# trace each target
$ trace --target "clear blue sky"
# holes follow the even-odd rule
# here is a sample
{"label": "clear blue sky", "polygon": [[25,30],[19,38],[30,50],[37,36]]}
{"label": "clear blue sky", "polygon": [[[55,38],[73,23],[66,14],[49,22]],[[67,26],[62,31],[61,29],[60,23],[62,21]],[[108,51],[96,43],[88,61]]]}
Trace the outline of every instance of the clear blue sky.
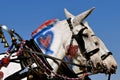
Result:
{"label": "clear blue sky", "polygon": [[[92,28],[96,34],[98,36],[102,39],[110,51],[113,52],[113,56],[114,56],[118,64],[117,74],[113,75],[111,80],[116,80],[120,79],[120,68],[119,70],[120,62],[120,21],[120,8],[119,10],[120,4],[120,0],[0,0],[0,24],[4,24],[8,26],[10,29],[14,28],[23,38],[29,40],[31,37],[31,32],[37,28],[40,24],[49,19],[57,18],[61,20],[65,19],[64,10],[64,8],[66,8],[72,13],[75,15],[79,14],[80,13],[85,10],[90,9],[88,8],[94,7],[96,8],[92,14],[86,19],[89,23]],[[98,75],[91,76],[92,80],[107,80],[107,78],[105,75],[97,74]],[[0,45],[0,52],[2,52],[2,49],[3,45]]]}

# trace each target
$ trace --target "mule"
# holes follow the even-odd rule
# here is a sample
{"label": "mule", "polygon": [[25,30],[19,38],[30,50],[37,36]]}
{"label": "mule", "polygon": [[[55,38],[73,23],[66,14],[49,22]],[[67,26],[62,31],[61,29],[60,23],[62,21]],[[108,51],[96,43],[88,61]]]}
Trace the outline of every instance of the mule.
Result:
{"label": "mule", "polygon": [[[42,25],[36,30],[32,33],[32,37],[40,48],[44,54],[50,55],[59,59],[63,59],[63,58],[66,54],[67,52],[68,54],[68,48],[69,50],[71,39],[74,31],[74,34],[78,34],[79,31],[83,28],[85,27],[78,27],[82,25],[78,25],[77,21],[76,20],[77,16],[74,20],[73,18],[73,23],[75,20],[75,23],[73,25],[77,27],[73,27],[73,33],[70,29],[67,21],[66,20],[58,21],[56,19],[52,20],[46,22]],[[57,72],[58,67],[61,62],[58,62],[56,65],[56,61],[54,62],[53,60],[49,59],[48,60],[49,64],[53,67],[54,72]],[[81,18],[81,22],[91,13],[93,9],[91,9],[87,11],[80,16]],[[86,62],[84,61],[87,60],[83,57],[82,56],[84,55],[80,54],[82,52],[79,50],[75,50],[78,51],[74,53],[75,55],[79,53],[79,57],[80,61]],[[77,48],[75,49],[78,49],[78,45],[76,41],[74,39],[73,43],[74,45],[72,46]],[[92,49],[96,48],[93,44],[93,48],[91,49],[89,49],[89,51],[94,50]],[[91,44],[92,47],[91,43],[90,42],[92,41],[88,42],[88,44],[89,46],[86,47],[89,47]],[[35,33],[38,32],[39,32],[39,35]],[[82,62],[81,63],[82,65]]]}
{"label": "mule", "polygon": [[[70,19],[59,21],[56,19],[51,20],[47,21],[38,28],[32,33],[32,38],[36,43],[42,51],[43,53],[59,59],[63,59],[67,54],[67,57],[71,59],[72,58],[74,57],[74,60],[81,65],[91,65],[95,68],[93,69],[97,68],[97,65],[103,65],[102,62],[101,56],[99,57],[98,57],[100,54],[99,50],[99,46],[96,46],[96,45],[90,35],[85,35],[88,34],[89,34],[87,30],[83,24],[82,24],[84,19],[95,9],[93,8],[90,9],[84,12],[77,16],[74,16],[68,13],[66,14],[69,14],[69,18],[72,18]],[[53,72],[57,72],[58,69],[61,62],[59,61],[48,59],[47,60],[53,69]],[[72,40],[73,35],[78,35],[73,37],[78,37]],[[80,43],[79,42],[78,44],[79,40],[78,38],[81,38]],[[94,55],[92,54],[90,53],[94,53]],[[82,46],[82,47],[80,46],[81,44]],[[107,61],[104,62],[107,63]],[[51,75],[56,75],[54,74],[53,74]],[[86,54],[89,53],[91,54]],[[89,56],[86,56],[87,55]],[[91,55],[93,56],[90,56]],[[91,73],[91,70],[90,71]]]}

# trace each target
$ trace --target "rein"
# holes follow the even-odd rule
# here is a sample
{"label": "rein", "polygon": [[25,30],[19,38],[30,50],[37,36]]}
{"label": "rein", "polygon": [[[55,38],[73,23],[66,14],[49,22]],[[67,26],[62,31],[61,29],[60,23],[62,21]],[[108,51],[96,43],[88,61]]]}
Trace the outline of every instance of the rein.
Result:
{"label": "rein", "polygon": [[75,65],[76,66],[81,67],[92,68],[89,66],[85,66],[73,63],[68,61],[62,60],[58,58],[47,55],[39,52],[29,50],[25,49],[23,50],[31,53],[35,53],[40,56],[44,56],[45,58],[49,58],[53,60],[57,60],[63,62],[67,64]]}
{"label": "rein", "polygon": [[[22,51],[29,52],[29,53],[32,53],[42,64],[49,71],[53,74],[52,76],[51,74],[48,74],[47,72],[44,72],[45,75],[47,76],[48,79],[52,79],[55,76],[59,77],[59,78],[63,78],[65,80],[67,79],[67,80],[82,80],[84,77],[92,74],[89,74],[86,72],[83,73],[83,76],[80,76],[79,78],[70,78],[70,77],[65,76],[58,74],[55,72],[53,71],[50,68],[48,68],[48,66],[43,62],[42,59],[39,57],[38,56],[44,56],[45,58],[49,58],[53,60],[57,60],[66,63],[66,64],[71,64],[79,67],[87,67],[87,68],[90,68],[90,66],[82,66],[82,65],[79,65],[71,62],[67,62],[63,60],[35,51],[34,51],[32,49],[28,47],[26,49],[22,49]],[[53,75],[54,75],[54,76]]]}

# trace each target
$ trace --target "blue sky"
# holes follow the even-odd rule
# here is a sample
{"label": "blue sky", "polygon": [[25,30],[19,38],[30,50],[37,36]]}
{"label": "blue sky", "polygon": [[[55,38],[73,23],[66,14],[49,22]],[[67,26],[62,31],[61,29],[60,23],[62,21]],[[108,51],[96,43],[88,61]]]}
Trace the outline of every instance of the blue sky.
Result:
{"label": "blue sky", "polygon": [[[96,34],[98,36],[102,39],[110,51],[113,52],[113,56],[114,56],[118,64],[117,74],[113,75],[111,80],[116,80],[120,79],[120,75],[119,77],[120,71],[119,67],[120,65],[120,52],[119,54],[120,46],[120,36],[119,38],[120,30],[120,8],[119,10],[120,5],[120,1],[118,0],[58,0],[18,0],[0,0],[0,24],[4,24],[8,26],[11,29],[15,29],[24,39],[29,40],[31,37],[31,32],[33,31],[41,24],[45,21],[49,19],[57,18],[61,20],[65,19],[64,10],[64,8],[66,8],[72,13],[75,15],[76,15],[92,7],[94,7],[96,8],[90,16],[86,19],[89,23],[92,28]],[[107,78],[106,76],[101,74],[96,74],[98,75],[91,76],[92,80],[107,80]],[[4,46],[0,44],[0,52],[2,52],[2,47]]]}

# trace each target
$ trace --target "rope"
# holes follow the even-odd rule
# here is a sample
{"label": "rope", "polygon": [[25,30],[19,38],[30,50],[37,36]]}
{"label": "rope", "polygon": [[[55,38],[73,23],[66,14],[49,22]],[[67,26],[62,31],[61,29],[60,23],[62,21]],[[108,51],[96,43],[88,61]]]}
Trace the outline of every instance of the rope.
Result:
{"label": "rope", "polygon": [[[68,78],[70,77],[60,75],[49,69],[43,62],[35,53],[34,55],[43,65],[46,69],[56,76],[64,79],[64,80],[68,79],[69,80],[82,80],[85,76],[89,75],[87,73],[83,73],[83,76],[81,76],[78,78]],[[47,74],[48,78],[51,76],[52,77],[54,77],[50,75],[48,74]]]}
{"label": "rope", "polygon": [[108,80],[110,80],[111,76],[111,74],[108,75]]}
{"label": "rope", "polygon": [[23,50],[31,53],[36,53],[38,55],[43,56],[47,58],[49,58],[53,60],[57,60],[65,63],[68,64],[74,65],[80,67],[87,68],[91,68],[91,66],[85,66],[78,64],[77,64],[70,62],[65,61],[58,58],[47,55],[39,52],[32,51],[25,49]]}
{"label": "rope", "polygon": [[[27,49],[29,49],[29,50],[25,50],[25,49],[23,50],[24,51],[24,50],[29,52],[32,53],[43,65],[50,72],[51,72],[53,75],[50,74],[47,74],[45,71],[44,74],[46,74],[47,75],[47,78],[51,79],[50,78],[53,78],[55,76],[63,79],[66,80],[67,79],[67,80],[82,80],[85,76],[88,76],[88,73],[87,72],[83,73],[83,76],[80,76],[79,78],[71,78],[69,77],[57,74],[57,73],[47,67],[46,64],[40,59],[40,57],[38,57],[36,53],[38,53],[38,52],[31,51],[33,50],[28,47],[26,45]],[[63,62],[69,63],[70,65],[71,63],[67,62],[57,58],[51,57],[47,55],[47,57],[54,59],[53,58],[62,61]],[[43,56],[46,56],[46,55],[44,55],[41,53]],[[81,67],[85,67],[85,66],[81,66]],[[78,64],[75,64],[78,65]],[[20,49],[21,50],[21,49]],[[73,63],[72,63],[73,64]],[[54,76],[53,75],[54,75]]]}

